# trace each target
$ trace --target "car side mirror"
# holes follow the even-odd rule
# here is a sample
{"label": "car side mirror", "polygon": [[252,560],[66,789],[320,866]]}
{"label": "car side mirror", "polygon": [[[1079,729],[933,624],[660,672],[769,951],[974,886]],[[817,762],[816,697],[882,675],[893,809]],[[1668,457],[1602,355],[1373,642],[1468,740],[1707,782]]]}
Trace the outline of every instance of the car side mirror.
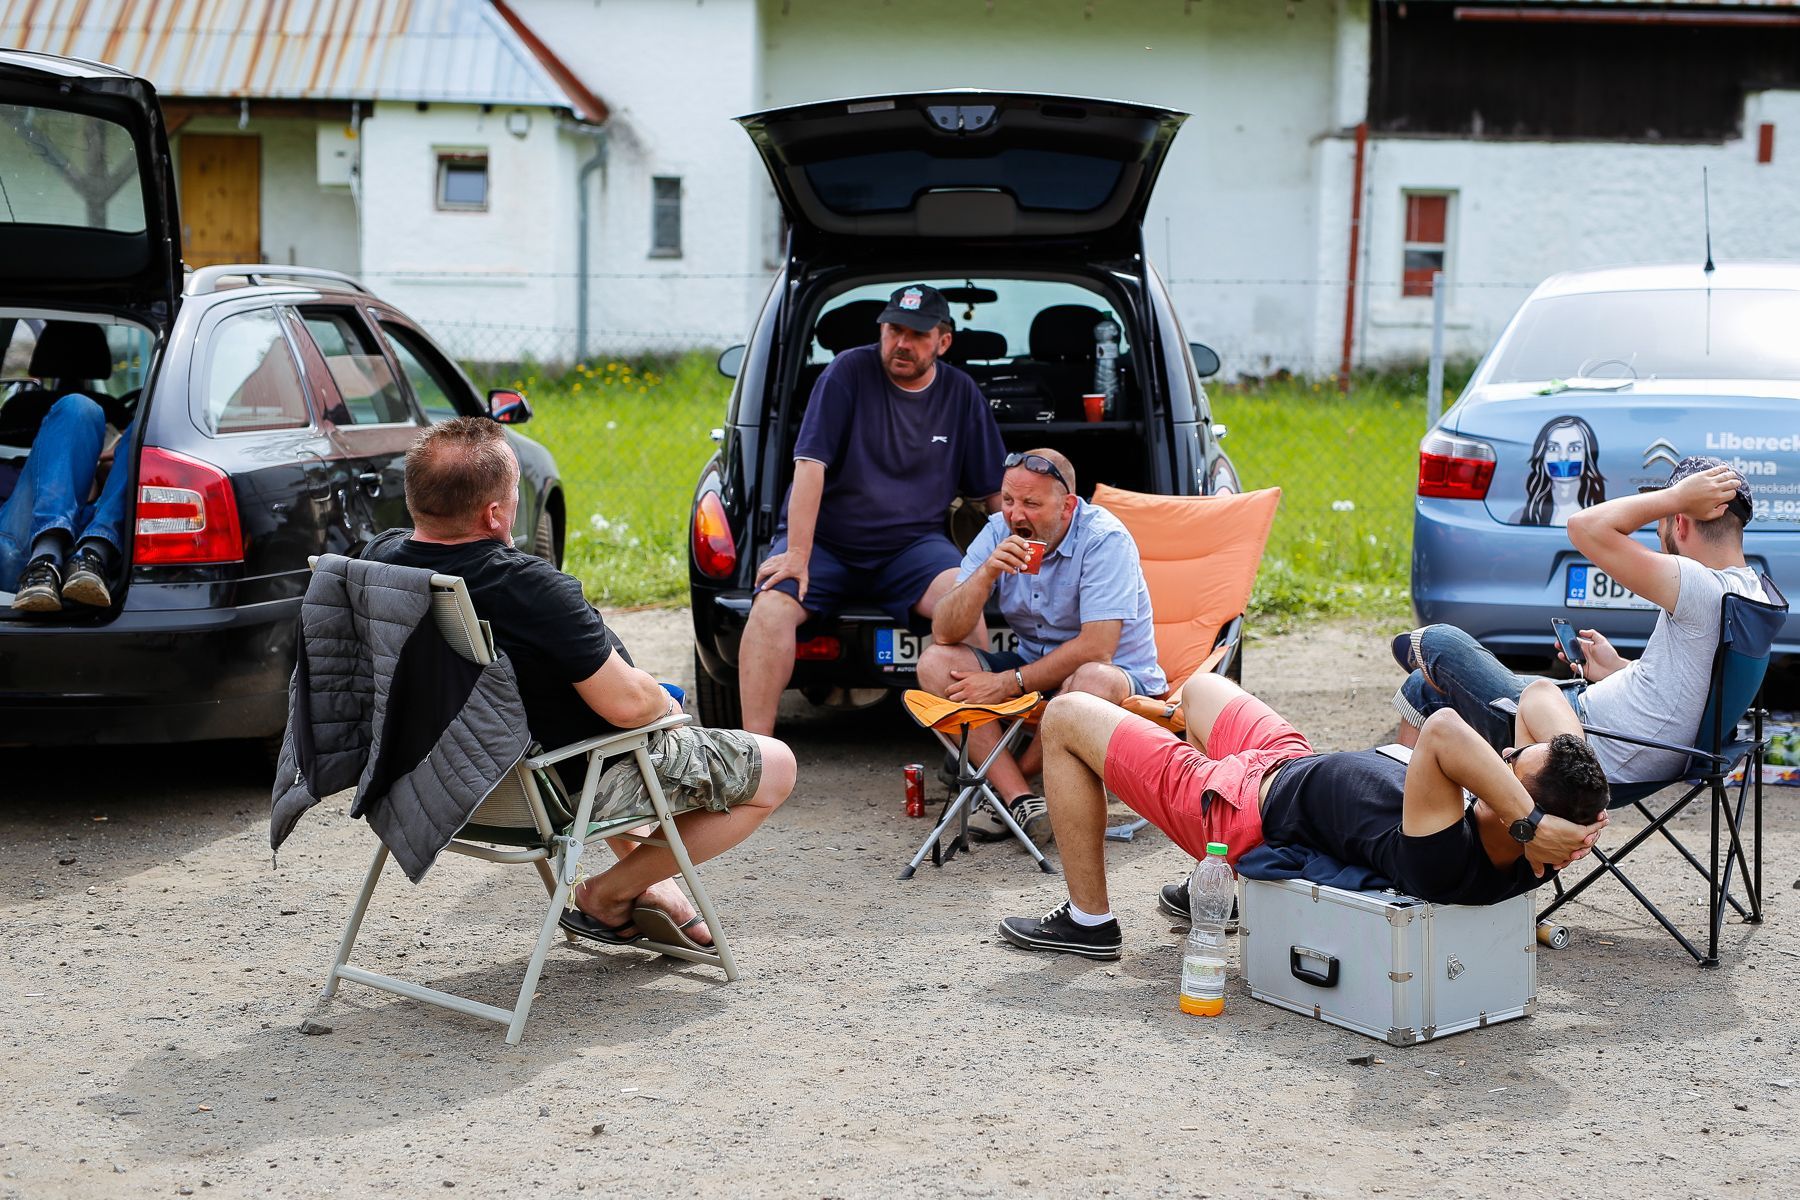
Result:
{"label": "car side mirror", "polygon": [[502,425],[518,425],[529,421],[532,415],[532,409],[525,396],[520,392],[508,389],[498,389],[487,392],[488,413],[493,420]]}
{"label": "car side mirror", "polygon": [[735,379],[740,373],[746,349],[746,345],[738,344],[727,348],[720,353],[717,360],[717,369],[725,377]]}
{"label": "car side mirror", "polygon": [[1208,346],[1195,342],[1189,342],[1189,348],[1197,376],[1202,379],[1212,377],[1220,371],[1222,364],[1218,354]]}

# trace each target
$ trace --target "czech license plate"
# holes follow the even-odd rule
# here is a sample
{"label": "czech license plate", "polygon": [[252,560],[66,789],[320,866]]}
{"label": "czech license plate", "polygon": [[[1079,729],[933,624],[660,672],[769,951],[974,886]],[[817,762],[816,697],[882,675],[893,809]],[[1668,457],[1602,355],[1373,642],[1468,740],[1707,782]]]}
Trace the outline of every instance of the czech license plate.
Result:
{"label": "czech license plate", "polygon": [[[931,639],[929,634],[919,635],[902,628],[891,627],[877,630],[875,645],[875,664],[892,669],[916,667],[920,654]],[[989,649],[993,652],[1015,651],[1017,646],[1017,637],[1013,630],[1003,628],[989,630]]]}
{"label": "czech license plate", "polygon": [[1624,609],[1648,610],[1657,607],[1654,603],[1635,594],[1600,569],[1589,564],[1572,564],[1567,568],[1565,606],[1573,608]]}

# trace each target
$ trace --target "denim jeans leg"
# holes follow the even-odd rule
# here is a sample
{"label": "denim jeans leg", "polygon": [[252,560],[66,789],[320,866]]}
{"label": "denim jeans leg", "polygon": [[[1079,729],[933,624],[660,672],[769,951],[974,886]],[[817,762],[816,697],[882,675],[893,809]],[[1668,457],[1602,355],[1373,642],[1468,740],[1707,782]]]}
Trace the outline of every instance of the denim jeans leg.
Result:
{"label": "denim jeans leg", "polygon": [[129,455],[135,420],[127,425],[118,442],[114,461],[96,502],[82,510],[83,519],[75,528],[75,539],[94,538],[104,540],[116,550],[122,549],[121,531],[127,510],[127,486],[130,473],[129,462],[121,460],[120,455]]}
{"label": "denim jeans leg", "polygon": [[48,530],[59,529],[72,533],[91,486],[105,428],[104,414],[98,404],[83,395],[72,394],[59,399],[48,411],[34,440],[24,468],[0,515],[0,585],[15,587],[33,542]]}
{"label": "denim jeans leg", "polygon": [[1491,701],[1502,697],[1517,701],[1529,680],[1510,671],[1466,633],[1453,626],[1435,625],[1424,628],[1419,644],[1421,665],[1402,685],[1395,702],[1410,722],[1416,713],[1418,725],[1433,712],[1446,707],[1454,708],[1463,719],[1498,750],[1513,743],[1513,719],[1488,708]]}

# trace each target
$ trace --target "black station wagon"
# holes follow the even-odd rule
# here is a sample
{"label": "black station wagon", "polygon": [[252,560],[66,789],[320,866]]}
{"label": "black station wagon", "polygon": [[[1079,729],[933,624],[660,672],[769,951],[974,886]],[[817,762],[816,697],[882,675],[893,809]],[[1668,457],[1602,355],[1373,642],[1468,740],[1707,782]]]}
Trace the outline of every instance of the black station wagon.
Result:
{"label": "black station wagon", "polygon": [[[1220,368],[1213,351],[1188,342],[1166,288],[1146,259],[1141,224],[1153,185],[1184,113],[1110,100],[960,90],[838,101],[772,110],[738,119],[765,161],[789,225],[788,251],[746,345],[726,350],[719,367],[736,380],[717,453],[700,474],[691,517],[691,591],[699,713],[708,725],[738,724],[738,646],[749,611],[755,569],[773,542],[792,475],[794,442],[814,383],[835,355],[879,339],[876,318],[890,292],[904,282],[927,282],[943,291],[958,319],[947,359],[971,374],[990,401],[1009,450],[1048,445],[1069,455],[1085,496],[1098,482],[1149,493],[1186,495],[1238,490],[1236,472],[1221,450],[1201,382]],[[880,609],[851,607],[831,621],[813,620],[799,629],[794,686],[816,701],[861,706],[914,683],[913,669],[928,631],[895,625]],[[1115,399],[1101,421],[1087,421],[1082,396],[1096,391],[1097,328],[1109,318],[1121,329]],[[945,515],[951,537],[966,546],[983,519],[978,507],[959,505]],[[997,646],[1013,636],[990,614]]]}
{"label": "black station wagon", "polygon": [[[297,614],[312,554],[352,551],[384,528],[406,524],[401,456],[430,421],[489,412],[509,424],[530,415],[521,397],[506,391],[483,401],[466,377],[413,322],[346,275],[289,266],[208,266],[183,279],[171,161],[157,98],[149,83],[99,64],[0,49],[0,349],[0,501],[28,460],[38,418],[62,396],[78,392],[99,401],[113,427],[133,432],[114,452],[111,470],[131,472],[120,570],[109,606],[26,613],[0,602],[0,744],[46,745],[273,737],[284,725]],[[555,464],[545,449],[510,432],[523,469],[517,542],[559,562],[565,517]]]}

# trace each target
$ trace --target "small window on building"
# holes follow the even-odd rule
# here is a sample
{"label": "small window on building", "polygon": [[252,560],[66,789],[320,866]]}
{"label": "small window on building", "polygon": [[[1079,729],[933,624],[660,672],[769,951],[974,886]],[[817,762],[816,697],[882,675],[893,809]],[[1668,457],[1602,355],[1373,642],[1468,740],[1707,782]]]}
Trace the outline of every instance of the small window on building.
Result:
{"label": "small window on building", "polygon": [[1447,271],[1447,233],[1451,196],[1440,193],[1406,193],[1402,273],[1402,297],[1431,297],[1433,293],[1433,274]]}
{"label": "small window on building", "polygon": [[651,256],[676,257],[681,256],[681,177],[653,177],[652,239]]}
{"label": "small window on building", "polygon": [[440,210],[459,211],[486,211],[488,207],[488,160],[485,154],[458,153],[438,155],[437,206]]}

